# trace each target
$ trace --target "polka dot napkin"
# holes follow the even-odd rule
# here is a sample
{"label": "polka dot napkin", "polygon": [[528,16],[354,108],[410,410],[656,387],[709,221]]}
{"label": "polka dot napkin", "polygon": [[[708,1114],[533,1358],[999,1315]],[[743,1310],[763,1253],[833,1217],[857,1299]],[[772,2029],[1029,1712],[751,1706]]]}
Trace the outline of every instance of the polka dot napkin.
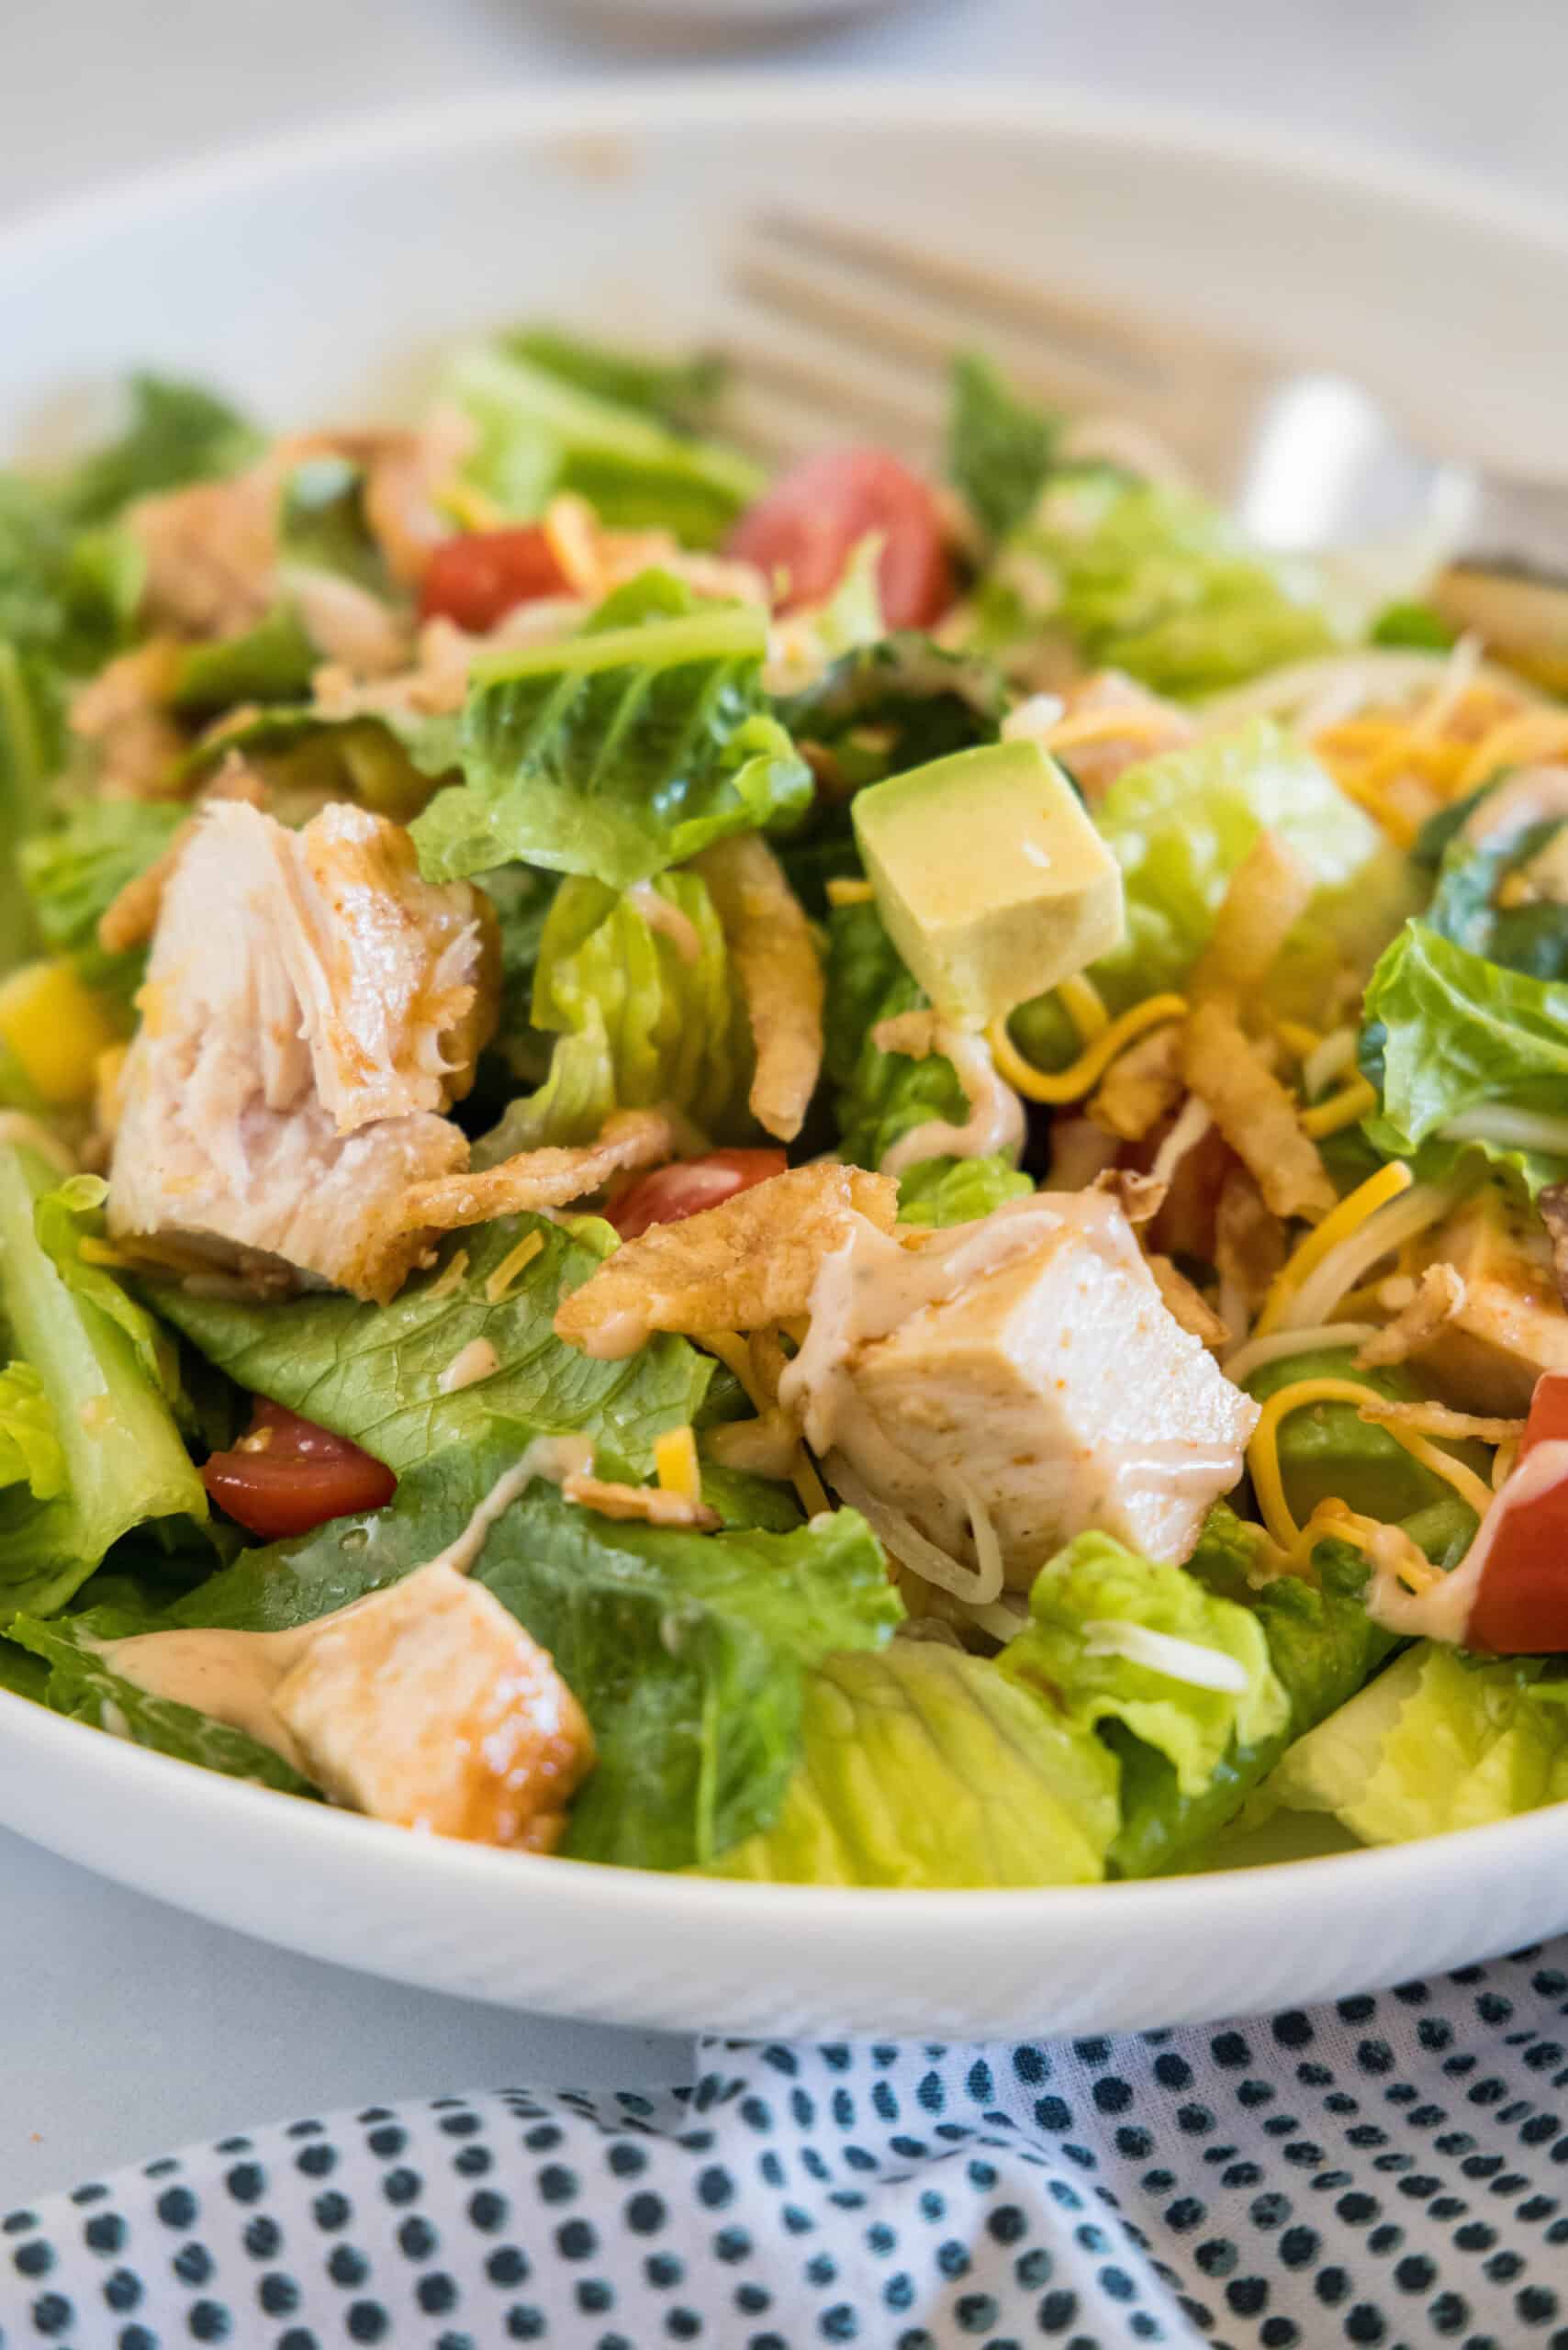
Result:
{"label": "polka dot napkin", "polygon": [[1201,2031],[990,2046],[702,2044],[695,2086],[662,2095],[498,2092],[297,2121],[158,2160],[0,2219],[0,2345],[149,2350],[211,2342],[287,2350],[384,2343],[392,2350],[482,2350],[520,2342],[622,2350],[691,2342],[740,2350],[857,2343],[874,2350],[1124,2349],[1136,2344],[1315,2350],[1335,2344],[1568,2350],[1568,1942],[1323,2009]]}

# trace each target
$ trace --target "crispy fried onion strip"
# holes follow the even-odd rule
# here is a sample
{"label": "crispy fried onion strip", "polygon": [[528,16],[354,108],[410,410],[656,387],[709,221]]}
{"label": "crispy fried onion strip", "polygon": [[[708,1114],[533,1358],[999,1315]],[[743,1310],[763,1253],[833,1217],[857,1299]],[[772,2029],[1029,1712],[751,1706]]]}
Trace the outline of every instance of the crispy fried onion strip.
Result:
{"label": "crispy fried onion strip", "polygon": [[1356,1355],[1357,1367],[1365,1368],[1399,1363],[1426,1345],[1464,1306],[1467,1285],[1456,1268],[1447,1263],[1434,1263],[1423,1269],[1414,1298],[1381,1330],[1363,1343]]}
{"label": "crispy fried onion strip", "polygon": [[655,1164],[673,1156],[677,1141],[671,1120],[661,1111],[637,1110],[614,1113],[593,1144],[577,1147],[545,1147],[525,1152],[488,1169],[438,1178],[411,1186],[403,1198],[407,1226],[442,1232],[503,1215],[566,1205],[596,1191],[616,1173]]}
{"label": "crispy fried onion strip", "polygon": [[753,1330],[806,1312],[822,1259],[847,1240],[858,1214],[890,1233],[896,1218],[897,1185],[893,1180],[840,1164],[818,1164],[787,1171],[679,1222],[656,1226],[621,1246],[560,1307],[554,1324],[558,1336],[602,1360],[632,1355],[656,1329],[691,1334],[717,1330]]}
{"label": "crispy fried onion strip", "polygon": [[1181,1026],[1169,1022],[1139,1038],[1114,1059],[1089,1105],[1089,1115],[1097,1125],[1126,1141],[1141,1141],[1178,1107],[1182,1094]]}
{"label": "crispy fried onion strip", "polygon": [[759,836],[752,833],[720,843],[700,855],[695,864],[710,890],[738,975],[756,1050],[756,1069],[748,1101],[753,1113],[767,1131],[787,1142],[798,1135],[820,1073],[823,1053],[823,979],[806,917],[776,859]]}
{"label": "crispy fried onion strip", "polygon": [[1394,1429],[1404,1426],[1438,1438],[1475,1438],[1494,1445],[1518,1441],[1522,1436],[1527,1423],[1521,1418],[1475,1415],[1454,1409],[1431,1400],[1387,1401],[1370,1393],[1366,1402],[1358,1405],[1358,1415],[1363,1421]]}
{"label": "crispy fried onion strip", "polygon": [[714,1530],[722,1523],[716,1512],[701,1502],[659,1486],[644,1486],[602,1480],[583,1472],[573,1472],[564,1480],[561,1489],[565,1499],[613,1520],[644,1522],[655,1527],[677,1527],[703,1531]]}
{"label": "crispy fried onion strip", "polygon": [[1287,1233],[1282,1221],[1266,1204],[1252,1175],[1245,1167],[1235,1167],[1226,1175],[1215,1210],[1215,1266],[1219,1278],[1220,1309],[1237,1339],[1249,1327],[1288,1255]]}
{"label": "crispy fried onion strip", "polygon": [[1269,976],[1292,929],[1305,912],[1316,887],[1314,877],[1302,860],[1277,834],[1261,833],[1230,878],[1208,943],[1190,978],[1187,990],[1193,1000],[1229,993],[1245,998]]}
{"label": "crispy fried onion strip", "polygon": [[1277,1216],[1316,1220],[1332,1210],[1337,1197],[1315,1145],[1300,1125],[1294,1103],[1243,1029],[1231,1002],[1217,998],[1198,1003],[1188,1017],[1183,1038],[1183,1070],[1190,1090],[1206,1105],[1222,1135],[1254,1176],[1267,1205]]}
{"label": "crispy fried onion strip", "polygon": [[1151,1252],[1146,1259],[1166,1308],[1182,1328],[1199,1338],[1205,1348],[1217,1350],[1230,1344],[1229,1326],[1167,1256]]}

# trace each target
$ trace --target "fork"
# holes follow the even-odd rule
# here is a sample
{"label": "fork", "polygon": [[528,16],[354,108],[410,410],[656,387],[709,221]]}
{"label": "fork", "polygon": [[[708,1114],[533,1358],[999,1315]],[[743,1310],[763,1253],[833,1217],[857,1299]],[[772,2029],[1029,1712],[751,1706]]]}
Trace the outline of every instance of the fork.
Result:
{"label": "fork", "polygon": [[1204,330],[1146,319],[965,260],[916,248],[882,231],[777,205],[751,219],[733,267],[747,325],[725,341],[738,383],[732,427],[763,455],[786,461],[848,424],[909,456],[927,456],[940,437],[947,366],[954,349],[981,341],[1020,391],[1053,408],[1099,415],[1069,430],[1068,453],[1152,457],[1167,451],[1180,472],[1230,506],[1255,543],[1282,551],[1331,553],[1429,532],[1464,572],[1517,578],[1537,599],[1551,583],[1550,627],[1568,662],[1568,485],[1530,482],[1424,453],[1359,383],[1341,374],[1294,369]]}

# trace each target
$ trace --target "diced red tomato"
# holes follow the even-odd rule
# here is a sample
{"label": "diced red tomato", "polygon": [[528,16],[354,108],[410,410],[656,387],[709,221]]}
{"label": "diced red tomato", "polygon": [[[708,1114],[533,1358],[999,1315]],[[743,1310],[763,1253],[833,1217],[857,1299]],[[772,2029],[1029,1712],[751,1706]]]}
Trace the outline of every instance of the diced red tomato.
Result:
{"label": "diced red tomato", "polygon": [[[1540,1654],[1568,1651],[1568,1450],[1559,1456],[1563,1473],[1534,1492],[1518,1468],[1502,1489],[1480,1539],[1488,1541],[1485,1561],[1465,1633],[1466,1645],[1501,1654]],[[1537,1382],[1518,1454],[1521,1469],[1538,1445],[1568,1446],[1568,1374],[1544,1373]]]}
{"label": "diced red tomato", "polygon": [[484,633],[518,605],[566,592],[570,586],[543,527],[532,525],[454,536],[437,546],[429,559],[420,588],[420,618],[447,617],[470,632]]}
{"label": "diced red tomato", "polygon": [[883,538],[879,576],[884,619],[890,629],[930,626],[952,603],[954,589],[939,508],[930,487],[892,455],[870,448],[819,453],[792,468],[743,516],[730,537],[729,552],[784,583],[777,602],[782,612],[816,605],[832,596],[857,545],[872,532]]}
{"label": "diced red tomato", "polygon": [[398,1482],[390,1470],[354,1444],[269,1401],[257,1398],[251,1427],[233,1449],[211,1455],[201,1472],[209,1497],[226,1515],[265,1540],[300,1535],[330,1519],[380,1508],[391,1500]]}
{"label": "diced red tomato", "polygon": [[633,1239],[655,1225],[680,1221],[785,1171],[787,1164],[785,1152],[770,1148],[742,1149],[719,1149],[698,1158],[672,1163],[640,1178],[608,1210],[609,1218],[623,1240]]}

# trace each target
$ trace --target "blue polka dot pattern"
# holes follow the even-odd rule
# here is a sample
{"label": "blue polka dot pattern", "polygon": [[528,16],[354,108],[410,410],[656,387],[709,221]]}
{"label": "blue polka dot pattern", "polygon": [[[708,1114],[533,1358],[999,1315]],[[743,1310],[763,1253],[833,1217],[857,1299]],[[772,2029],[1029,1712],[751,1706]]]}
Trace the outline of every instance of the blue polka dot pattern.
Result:
{"label": "blue polka dot pattern", "polygon": [[176,2155],[0,2218],[0,2349],[164,2350],[176,2342],[315,2350],[329,2343],[442,2350],[526,2343],[623,2350],[689,2342],[777,2350],[849,2343],[907,2350],[1117,2350],[1147,2343],[1178,2350],[1327,2350],[1327,2345],[1456,2344],[1456,2350],[1568,2350],[1568,1944],[1240,2027],[991,2048],[706,2044],[693,2087],[655,2096],[503,2093],[310,2120]]}

